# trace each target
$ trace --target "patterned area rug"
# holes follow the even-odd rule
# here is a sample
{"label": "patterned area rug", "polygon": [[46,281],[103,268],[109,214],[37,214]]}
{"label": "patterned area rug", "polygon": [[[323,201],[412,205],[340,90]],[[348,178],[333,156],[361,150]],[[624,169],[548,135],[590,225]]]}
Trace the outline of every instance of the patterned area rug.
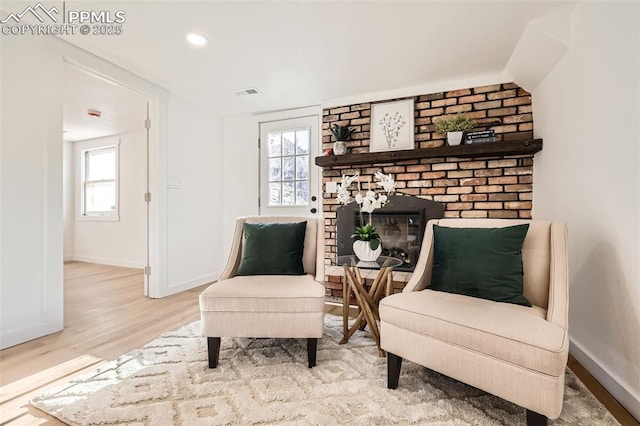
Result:
{"label": "patterned area rug", "polygon": [[[366,332],[357,332],[347,345],[337,345],[341,337],[341,318],[327,314],[325,321],[325,337],[319,341],[317,366],[310,370],[306,365],[306,340],[286,339],[223,339],[218,369],[207,369],[206,339],[200,336],[199,321],[165,334],[140,349],[135,350],[103,365],[95,371],[36,397],[30,404],[71,425],[124,424],[131,425],[220,425],[228,424],[331,425],[342,424],[365,425],[414,424],[427,425],[525,425],[525,410],[501,399],[405,360],[398,390],[386,389],[386,359],[378,357],[375,345]],[[618,425],[616,421],[571,372],[567,369],[564,406],[561,417],[549,423],[556,425]]]}

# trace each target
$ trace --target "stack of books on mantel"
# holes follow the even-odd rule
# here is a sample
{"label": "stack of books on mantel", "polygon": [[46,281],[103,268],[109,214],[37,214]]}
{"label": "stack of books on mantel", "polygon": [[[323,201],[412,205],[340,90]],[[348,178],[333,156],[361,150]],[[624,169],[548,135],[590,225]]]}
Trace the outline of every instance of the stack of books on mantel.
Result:
{"label": "stack of books on mantel", "polygon": [[486,130],[482,131],[468,132],[466,133],[465,142],[467,144],[471,144],[493,142],[497,141],[494,130]]}

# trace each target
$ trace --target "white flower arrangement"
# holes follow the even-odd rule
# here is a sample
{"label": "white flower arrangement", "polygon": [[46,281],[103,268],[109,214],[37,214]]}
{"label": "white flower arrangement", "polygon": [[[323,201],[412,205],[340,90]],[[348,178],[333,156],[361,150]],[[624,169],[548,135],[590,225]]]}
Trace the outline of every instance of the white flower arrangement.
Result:
{"label": "white flower arrangement", "polygon": [[383,188],[387,194],[391,194],[391,193],[395,192],[395,182],[391,175],[386,175],[379,171],[373,175],[378,179],[377,185]]}
{"label": "white flower arrangement", "polygon": [[[375,209],[383,207],[389,202],[388,195],[392,194],[395,190],[395,182],[391,175],[386,175],[380,171],[374,174],[377,186],[381,187],[385,192],[385,194],[379,194],[371,189],[371,181],[368,182],[368,188],[364,196],[360,191],[355,195],[354,200],[359,206],[361,216],[362,212],[369,213],[369,224],[371,224],[371,214]],[[353,182],[358,181],[358,189],[360,190],[359,174],[352,176],[343,175],[341,183],[337,185],[337,199],[340,204],[345,205],[349,204],[351,200],[349,189]]]}
{"label": "white flower arrangement", "polygon": [[359,174],[355,174],[357,175],[351,176],[343,175],[342,178],[341,183],[337,185],[337,200],[340,204],[347,205],[350,201],[350,194],[348,190],[352,183],[359,178]]}

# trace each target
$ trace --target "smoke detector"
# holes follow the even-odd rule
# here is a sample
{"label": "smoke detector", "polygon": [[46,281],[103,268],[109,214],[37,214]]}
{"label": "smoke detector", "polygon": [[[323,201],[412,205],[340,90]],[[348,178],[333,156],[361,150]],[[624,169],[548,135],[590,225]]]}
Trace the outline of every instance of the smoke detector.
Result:
{"label": "smoke detector", "polygon": [[88,110],[87,113],[89,117],[96,118],[100,118],[101,116],[101,112],[97,110]]}
{"label": "smoke detector", "polygon": [[254,87],[249,88],[242,89],[235,91],[235,95],[238,96],[253,95],[261,93],[261,91]]}

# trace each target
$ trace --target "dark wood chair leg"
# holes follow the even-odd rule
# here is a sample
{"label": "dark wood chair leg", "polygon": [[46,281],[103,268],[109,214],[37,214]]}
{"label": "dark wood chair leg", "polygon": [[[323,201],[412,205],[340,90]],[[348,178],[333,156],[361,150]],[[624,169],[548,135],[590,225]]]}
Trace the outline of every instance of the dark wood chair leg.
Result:
{"label": "dark wood chair leg", "polygon": [[221,337],[207,337],[208,351],[208,360],[209,368],[216,368],[218,364],[219,359],[219,355],[221,343]]}
{"label": "dark wood chair leg", "polygon": [[387,367],[388,381],[387,385],[388,389],[396,389],[398,386],[402,362],[402,358],[394,354],[387,352]]}
{"label": "dark wood chair leg", "polygon": [[318,339],[316,338],[309,338],[308,337],[307,342],[308,364],[309,368],[316,366],[317,343]]}
{"label": "dark wood chair leg", "polygon": [[545,416],[536,412],[527,409],[526,412],[527,425],[530,426],[547,426],[548,422],[548,418]]}

